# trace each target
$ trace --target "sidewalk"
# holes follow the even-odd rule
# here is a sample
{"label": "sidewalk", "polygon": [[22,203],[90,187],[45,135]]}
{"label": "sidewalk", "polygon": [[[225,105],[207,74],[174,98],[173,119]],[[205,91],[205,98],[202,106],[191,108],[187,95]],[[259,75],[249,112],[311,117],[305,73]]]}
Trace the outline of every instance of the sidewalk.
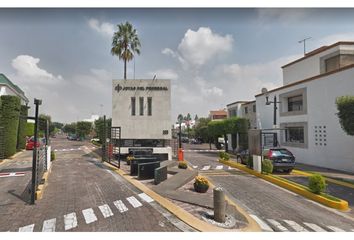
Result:
{"label": "sidewalk", "polygon": [[316,172],[326,177],[353,183],[354,185],[354,174],[347,172],[320,167],[304,164],[298,163],[296,165],[296,169],[303,171],[310,172]]}

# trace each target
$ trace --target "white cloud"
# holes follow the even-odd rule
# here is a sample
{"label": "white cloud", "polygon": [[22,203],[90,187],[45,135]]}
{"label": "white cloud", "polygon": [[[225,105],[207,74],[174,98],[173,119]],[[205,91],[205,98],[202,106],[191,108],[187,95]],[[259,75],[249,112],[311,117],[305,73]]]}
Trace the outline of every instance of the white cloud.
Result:
{"label": "white cloud", "polygon": [[88,25],[93,29],[101,34],[106,36],[108,37],[112,37],[114,33],[114,25],[110,23],[106,22],[101,22],[98,20],[93,18],[88,21]]}
{"label": "white cloud", "polygon": [[166,48],[162,50],[161,53],[166,55],[169,56],[176,57],[176,53],[172,50],[170,48]]}
{"label": "white cloud", "polygon": [[293,22],[305,21],[306,18],[311,16],[313,10],[309,9],[305,9],[305,10],[301,9],[271,8],[259,8],[261,9],[257,9],[258,19],[262,24],[270,22],[272,23],[276,22],[284,25]]}
{"label": "white cloud", "polygon": [[160,69],[158,70],[149,72],[148,75],[148,76],[152,78],[155,74],[157,79],[166,79],[177,80],[179,76],[178,75],[173,69]]}
{"label": "white cloud", "polygon": [[15,78],[20,79],[20,81],[26,85],[31,84],[39,83],[40,84],[56,84],[62,82],[63,82],[63,77],[61,75],[55,76],[44,69],[40,68],[38,65],[40,61],[40,59],[27,55],[20,55],[13,59],[12,62],[12,67],[17,71],[16,74]]}
{"label": "white cloud", "polygon": [[201,66],[214,57],[231,51],[232,49],[233,39],[231,35],[221,36],[215,33],[213,33],[211,29],[206,27],[201,27],[196,31],[188,29],[178,47],[178,52],[183,59],[189,63],[197,66]]}

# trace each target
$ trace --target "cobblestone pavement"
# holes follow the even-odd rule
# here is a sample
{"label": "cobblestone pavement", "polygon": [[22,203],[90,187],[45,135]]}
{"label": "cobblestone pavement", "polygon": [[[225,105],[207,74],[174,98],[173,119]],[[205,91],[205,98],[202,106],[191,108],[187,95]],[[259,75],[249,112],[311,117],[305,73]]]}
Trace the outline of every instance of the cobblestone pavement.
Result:
{"label": "cobblestone pavement", "polygon": [[190,164],[194,168],[199,170],[199,173],[208,177],[216,186],[220,186],[224,188],[231,199],[232,199],[246,210],[255,220],[259,222],[264,231],[354,231],[354,219],[352,216],[352,211],[345,213],[325,207],[321,205],[296,194],[288,191],[263,180],[236,169],[229,169],[226,165],[221,169],[217,169],[217,166],[222,165],[217,161],[218,157],[217,152],[200,151],[209,149],[208,145],[191,145],[185,144],[185,158]]}
{"label": "cobblestone pavement", "polygon": [[[120,176],[110,170],[90,154],[92,145],[84,142],[72,142],[62,138],[52,139],[52,148],[57,149],[56,154],[57,158],[52,165],[52,171],[48,178],[48,184],[44,191],[43,198],[37,201],[35,205],[29,205],[17,194],[24,190],[25,184],[17,188],[15,194],[10,193],[12,185],[7,183],[7,191],[1,188],[0,197],[0,231],[128,231],[132,232],[139,231],[179,231],[186,225],[177,220],[163,208]],[[20,177],[0,178],[0,185],[4,187],[4,181],[14,181]],[[60,151],[63,149],[74,149],[76,150]],[[15,167],[14,163],[6,167]],[[21,177],[23,182],[29,179]],[[31,177],[29,172],[25,177]]]}

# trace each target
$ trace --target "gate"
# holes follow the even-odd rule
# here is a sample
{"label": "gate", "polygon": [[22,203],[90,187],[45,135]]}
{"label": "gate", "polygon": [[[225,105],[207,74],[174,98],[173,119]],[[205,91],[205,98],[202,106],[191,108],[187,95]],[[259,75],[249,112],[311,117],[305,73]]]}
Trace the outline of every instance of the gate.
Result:
{"label": "gate", "polygon": [[106,139],[103,150],[103,160],[119,168],[120,168],[120,162],[121,154],[120,156],[121,144],[121,127],[110,127],[106,133]]}
{"label": "gate", "polygon": [[5,152],[4,154],[5,149],[5,145],[4,132],[4,128],[2,127],[0,127],[0,159],[4,159],[5,157]]}
{"label": "gate", "polygon": [[35,188],[36,190],[38,186],[41,182],[43,175],[46,170],[46,162],[47,164],[46,158],[47,154],[46,153],[46,146],[42,146],[38,148],[37,149],[36,169],[36,175]]}

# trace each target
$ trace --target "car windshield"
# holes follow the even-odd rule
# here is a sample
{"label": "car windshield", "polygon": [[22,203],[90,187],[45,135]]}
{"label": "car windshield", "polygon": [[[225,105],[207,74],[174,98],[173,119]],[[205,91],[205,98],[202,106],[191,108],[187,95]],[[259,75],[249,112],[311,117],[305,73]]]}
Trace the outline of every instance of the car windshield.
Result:
{"label": "car windshield", "polygon": [[292,155],[288,150],[284,149],[275,149],[277,150],[272,150],[272,155],[275,156],[287,155],[291,156]]}

